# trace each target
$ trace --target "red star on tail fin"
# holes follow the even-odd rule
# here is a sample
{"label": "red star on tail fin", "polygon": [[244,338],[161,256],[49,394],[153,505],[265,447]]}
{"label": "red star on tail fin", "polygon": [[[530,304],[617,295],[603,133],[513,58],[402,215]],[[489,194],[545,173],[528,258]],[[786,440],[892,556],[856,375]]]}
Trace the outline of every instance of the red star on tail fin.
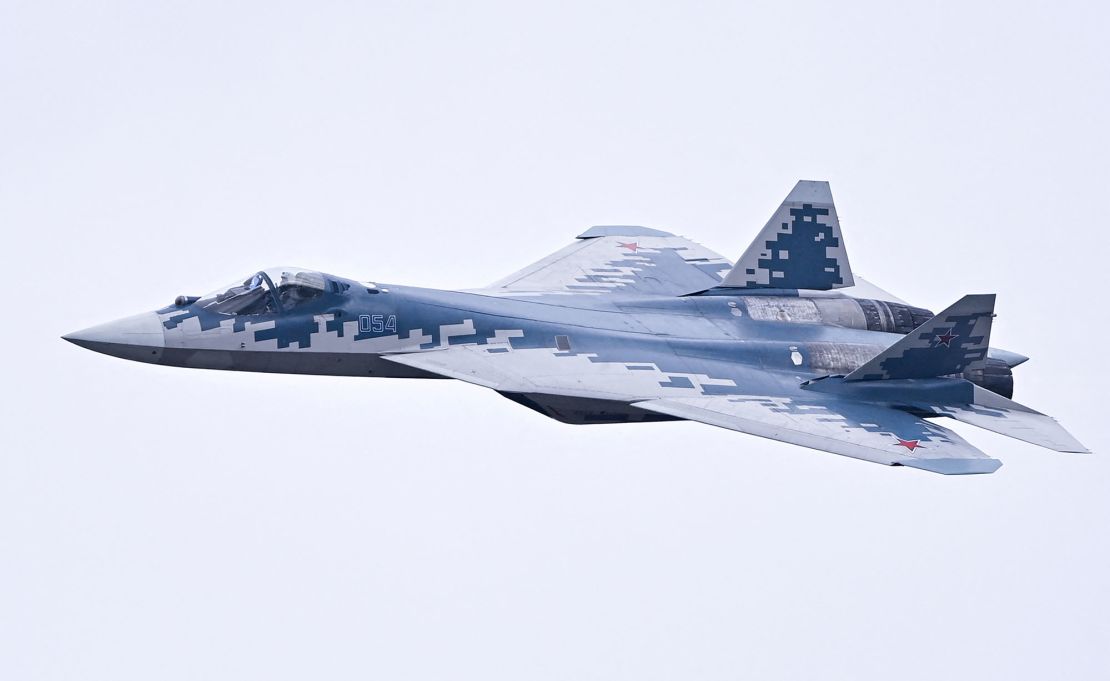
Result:
{"label": "red star on tail fin", "polygon": [[960,337],[957,335],[952,333],[950,329],[941,334],[935,336],[936,341],[941,345],[949,348],[953,339]]}

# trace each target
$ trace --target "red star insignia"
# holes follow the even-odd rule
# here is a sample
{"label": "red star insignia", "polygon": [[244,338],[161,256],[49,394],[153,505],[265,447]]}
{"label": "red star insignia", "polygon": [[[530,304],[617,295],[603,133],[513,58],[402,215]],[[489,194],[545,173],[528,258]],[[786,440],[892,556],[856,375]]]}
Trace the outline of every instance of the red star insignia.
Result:
{"label": "red star insignia", "polygon": [[635,241],[630,243],[618,243],[619,246],[630,250],[634,252],[638,250],[639,246]]}
{"label": "red star insignia", "polygon": [[950,347],[951,341],[960,336],[951,333],[951,330],[947,330],[942,334],[936,335],[935,338],[938,343],[946,347]]}
{"label": "red star insignia", "polygon": [[924,446],[919,444],[919,440],[915,439],[909,440],[904,440],[896,436],[897,441],[896,446],[901,446],[906,448],[912,452],[916,449]]}

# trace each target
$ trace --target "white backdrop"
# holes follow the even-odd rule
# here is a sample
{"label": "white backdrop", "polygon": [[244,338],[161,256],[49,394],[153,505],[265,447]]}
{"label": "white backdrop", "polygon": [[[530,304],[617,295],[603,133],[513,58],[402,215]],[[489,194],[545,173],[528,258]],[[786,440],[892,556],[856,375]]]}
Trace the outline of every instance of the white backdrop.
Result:
{"label": "white backdrop", "polygon": [[[988,679],[1104,679],[1110,667],[1110,510],[1105,350],[1110,53],[1104,3],[689,3],[49,3],[9,0],[0,4],[0,226],[4,239],[2,443],[0,478],[0,676],[6,679]],[[954,427],[1005,465],[996,475],[954,478],[854,461],[695,424],[566,426],[463,383],[209,373],[123,362],[63,343],[60,334],[169,303],[278,262],[376,281],[444,287],[480,286],[558,248],[591,224],[641,224],[676,231],[736,258],[798,178],[831,180],[855,271],[905,299],[937,311],[969,291],[1000,295],[993,344],[1034,358],[1017,370],[1016,399],[1056,416],[1097,454],[1061,455],[967,427]]]}

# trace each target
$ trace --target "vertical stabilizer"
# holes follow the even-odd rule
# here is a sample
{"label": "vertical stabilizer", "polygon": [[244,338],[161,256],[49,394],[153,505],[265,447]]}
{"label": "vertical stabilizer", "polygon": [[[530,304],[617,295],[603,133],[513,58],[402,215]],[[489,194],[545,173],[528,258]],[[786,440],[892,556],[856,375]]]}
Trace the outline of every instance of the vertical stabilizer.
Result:
{"label": "vertical stabilizer", "polygon": [[823,290],[852,286],[854,282],[829,184],[824,181],[799,181],[720,285],[732,288],[777,288]]}
{"label": "vertical stabilizer", "polygon": [[981,362],[987,357],[995,300],[995,294],[971,294],[964,297],[898,341],[874,358],[845,377],[845,381],[931,378],[959,374],[976,362]]}

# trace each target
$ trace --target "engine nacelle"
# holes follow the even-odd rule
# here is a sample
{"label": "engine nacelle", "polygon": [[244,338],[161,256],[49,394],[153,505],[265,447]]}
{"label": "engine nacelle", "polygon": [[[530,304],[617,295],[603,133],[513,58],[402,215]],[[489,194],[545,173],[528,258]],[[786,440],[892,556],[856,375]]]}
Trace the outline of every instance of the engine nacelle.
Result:
{"label": "engine nacelle", "polygon": [[933,313],[928,310],[890,301],[841,297],[742,296],[742,300],[751,318],[756,320],[826,324],[846,328],[904,334],[908,333],[933,317]]}

